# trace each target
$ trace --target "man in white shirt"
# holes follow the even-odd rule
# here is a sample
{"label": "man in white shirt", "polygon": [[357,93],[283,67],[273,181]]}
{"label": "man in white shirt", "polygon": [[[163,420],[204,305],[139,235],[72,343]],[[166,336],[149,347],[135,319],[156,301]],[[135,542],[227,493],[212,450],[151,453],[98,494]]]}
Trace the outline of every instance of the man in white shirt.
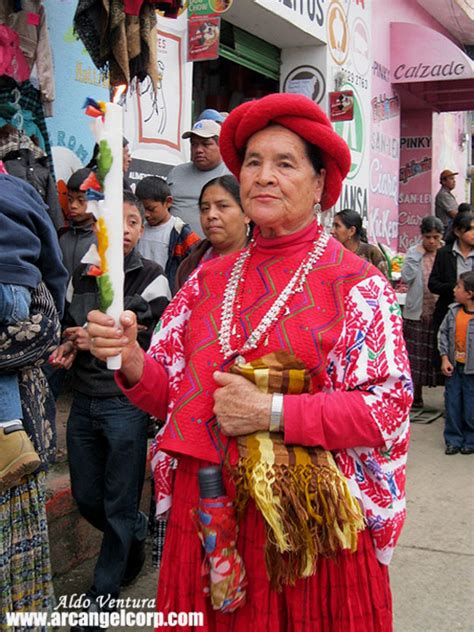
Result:
{"label": "man in white shirt", "polygon": [[174,215],[179,217],[193,229],[199,236],[204,237],[199,217],[198,200],[203,186],[213,178],[230,173],[223,161],[220,153],[218,141],[221,128],[217,121],[204,119],[196,122],[191,130],[184,132],[182,136],[183,139],[189,138],[191,143],[191,161],[175,167],[170,171],[167,181],[170,187],[173,200],[171,211]]}

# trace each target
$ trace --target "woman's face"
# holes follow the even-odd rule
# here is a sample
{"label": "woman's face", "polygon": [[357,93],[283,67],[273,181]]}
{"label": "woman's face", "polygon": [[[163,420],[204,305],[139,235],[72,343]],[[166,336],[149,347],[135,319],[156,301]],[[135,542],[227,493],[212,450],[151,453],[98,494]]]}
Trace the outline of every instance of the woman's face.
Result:
{"label": "woman's face", "polygon": [[428,252],[435,252],[441,245],[442,238],[442,234],[436,230],[432,230],[432,231],[422,234],[422,247]]}
{"label": "woman's face", "polygon": [[474,248],[474,221],[473,219],[469,230],[465,232],[461,232],[460,230],[454,230],[455,234],[460,244],[466,247]]}
{"label": "woman's face", "polygon": [[260,227],[263,236],[271,237],[293,233],[307,226],[314,218],[313,207],[321,198],[324,186],[325,170],[317,175],[307,155],[304,142],[298,135],[283,127],[276,125],[264,129],[256,133],[249,139],[240,175],[242,204],[248,217]]}
{"label": "woman's face", "polygon": [[330,232],[333,237],[342,244],[344,245],[354,237],[356,231],[355,227],[347,228],[340,217],[336,215],[333,221],[332,227]]}
{"label": "woman's face", "polygon": [[242,209],[236,200],[225,188],[216,184],[208,187],[202,197],[200,207],[200,220],[203,231],[215,250],[222,254],[234,251],[242,248],[245,242],[249,218],[245,216]]}

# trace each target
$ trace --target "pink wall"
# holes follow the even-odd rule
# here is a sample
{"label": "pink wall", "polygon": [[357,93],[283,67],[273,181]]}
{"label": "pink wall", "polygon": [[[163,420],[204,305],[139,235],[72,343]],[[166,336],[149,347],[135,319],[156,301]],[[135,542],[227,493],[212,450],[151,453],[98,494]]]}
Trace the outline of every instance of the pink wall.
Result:
{"label": "pink wall", "polygon": [[459,203],[469,201],[469,197],[465,178],[466,166],[468,163],[468,153],[470,150],[470,140],[461,148],[459,141],[461,134],[465,133],[466,129],[466,113],[462,112],[454,113],[433,114],[433,159],[432,186],[435,193],[439,190],[439,175],[442,170],[449,169],[460,174],[456,179],[456,186],[453,193]]}
{"label": "pink wall", "polygon": [[[431,150],[428,156],[421,146],[416,150],[404,148],[404,155],[400,156],[400,136],[420,137],[431,136],[431,117],[427,114],[404,113],[400,118],[400,104],[396,91],[391,85],[390,21],[411,22],[432,28],[452,39],[448,32],[414,0],[398,0],[394,2],[375,0],[372,4],[372,27],[371,31],[372,71],[371,93],[372,97],[371,144],[370,165],[369,230],[370,240],[389,244],[396,251],[400,240],[400,248],[413,241],[418,233],[419,217],[431,212],[431,200],[428,196],[432,195],[431,176],[425,173],[414,176],[399,186],[399,170],[408,162],[421,160],[427,155],[431,160]],[[411,202],[400,204],[402,223],[399,227],[399,195],[406,193],[419,197],[402,198]],[[401,129],[401,125],[409,124],[415,117],[420,117],[416,124],[422,124],[420,130],[416,127]]]}
{"label": "pink wall", "polygon": [[400,147],[399,221],[399,238],[398,245],[399,251],[405,252],[408,248],[419,240],[420,233],[419,228],[422,218],[433,213],[431,173],[432,173],[432,112],[425,110],[402,112]]}

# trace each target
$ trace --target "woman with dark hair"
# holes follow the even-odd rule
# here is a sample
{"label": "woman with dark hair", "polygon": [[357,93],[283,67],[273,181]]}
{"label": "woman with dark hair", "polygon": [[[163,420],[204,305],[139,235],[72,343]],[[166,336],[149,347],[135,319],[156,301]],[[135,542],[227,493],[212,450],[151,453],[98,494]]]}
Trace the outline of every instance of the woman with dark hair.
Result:
{"label": "woman with dark hair", "polygon": [[435,308],[433,316],[433,325],[437,332],[449,306],[454,300],[454,289],[458,278],[462,273],[474,270],[474,213],[458,213],[453,221],[452,228],[455,239],[453,243],[448,244],[438,250],[436,256],[428,283],[429,291],[439,296]]}
{"label": "woman with dark hair", "polygon": [[408,286],[405,305],[403,312],[404,324],[403,329],[409,357],[414,388],[414,395],[413,408],[423,408],[422,390],[423,386],[436,386],[442,382],[441,377],[435,366],[436,352],[436,332],[433,325],[433,315],[437,297],[428,290],[428,282],[438,249],[442,246],[443,225],[440,219],[434,216],[427,216],[422,219],[421,226],[421,242],[413,246],[407,251],[401,272],[401,278]]}
{"label": "woman with dark hair", "polygon": [[202,263],[215,257],[238,251],[245,247],[251,236],[250,219],[245,215],[241,204],[239,184],[235,177],[231,175],[224,175],[211,180],[203,186],[198,202],[200,213],[200,220],[203,231],[206,237],[198,243],[190,254],[180,265],[177,272],[175,286],[176,290],[180,288],[194,269]]}
{"label": "woman with dark hair", "polygon": [[374,245],[368,243],[365,229],[363,227],[362,218],[359,213],[351,209],[343,209],[335,215],[331,231],[331,235],[337,239],[343,246],[360,257],[370,262],[377,268],[388,278],[388,266],[385,258],[379,249]]}

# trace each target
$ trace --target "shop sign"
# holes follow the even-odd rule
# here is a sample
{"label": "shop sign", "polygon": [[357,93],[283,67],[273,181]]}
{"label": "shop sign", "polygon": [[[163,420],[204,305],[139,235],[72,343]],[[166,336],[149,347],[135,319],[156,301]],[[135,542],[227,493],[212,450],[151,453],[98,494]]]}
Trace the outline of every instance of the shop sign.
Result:
{"label": "shop sign", "polygon": [[373,158],[370,168],[370,186],[371,192],[377,194],[392,198],[396,204],[398,200],[398,188],[399,184],[398,179],[398,174],[384,171],[384,167],[382,163],[378,158]]}
{"label": "shop sign", "polygon": [[333,0],[329,7],[327,17],[327,23],[329,51],[336,64],[343,65],[347,57],[349,49],[349,29],[344,9],[338,0]]}
{"label": "shop sign", "polygon": [[329,99],[330,121],[348,121],[354,119],[354,100],[353,91],[349,90],[343,91],[329,92]]}
{"label": "shop sign", "polygon": [[320,103],[324,96],[325,92],[325,79],[321,72],[316,68],[312,66],[303,65],[297,67],[290,71],[284,80],[283,85],[283,92],[288,93],[305,95],[316,103]]}
{"label": "shop sign", "polygon": [[365,151],[365,130],[366,130],[363,112],[360,99],[352,86],[354,105],[354,115],[352,120],[348,121],[338,121],[334,123],[334,129],[347,143],[351,152],[351,166],[347,178],[352,179],[356,177],[360,170],[362,164]]}
{"label": "shop sign", "polygon": [[188,15],[219,15],[226,12],[233,5],[233,0],[189,0],[188,11]]}
{"label": "shop sign", "polygon": [[323,5],[325,0],[308,0],[304,1],[288,0],[255,0],[255,3],[269,10],[285,19],[290,17],[289,21],[294,24],[320,38],[321,34],[315,30],[316,25],[322,27],[324,23],[324,9]]}
{"label": "shop sign", "polygon": [[368,29],[363,19],[357,18],[354,23],[352,31],[352,58],[356,69],[358,73],[364,76],[366,75],[370,67],[370,57],[369,52],[370,48],[369,33]]}
{"label": "shop sign", "polygon": [[418,80],[445,79],[456,79],[463,76],[468,73],[466,64],[452,62],[443,64],[418,64],[409,66],[405,64],[401,64],[396,67],[394,73],[394,78],[396,82],[401,82],[414,79]]}
{"label": "shop sign", "polygon": [[188,21],[188,52],[187,61],[191,62],[215,59],[219,57],[220,17],[210,16],[203,16],[199,17],[191,17]]}

